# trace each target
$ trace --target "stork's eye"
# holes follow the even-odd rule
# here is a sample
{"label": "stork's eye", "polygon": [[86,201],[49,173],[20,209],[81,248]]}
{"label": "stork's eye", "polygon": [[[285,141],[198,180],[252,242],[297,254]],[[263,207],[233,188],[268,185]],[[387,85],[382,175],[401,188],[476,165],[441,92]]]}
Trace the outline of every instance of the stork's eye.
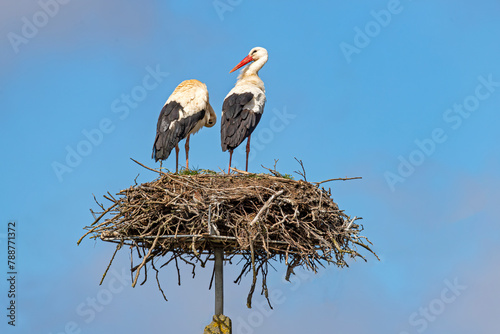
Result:
{"label": "stork's eye", "polygon": [[251,54],[255,54],[257,51],[257,50],[255,50],[251,52],[253,53]]}

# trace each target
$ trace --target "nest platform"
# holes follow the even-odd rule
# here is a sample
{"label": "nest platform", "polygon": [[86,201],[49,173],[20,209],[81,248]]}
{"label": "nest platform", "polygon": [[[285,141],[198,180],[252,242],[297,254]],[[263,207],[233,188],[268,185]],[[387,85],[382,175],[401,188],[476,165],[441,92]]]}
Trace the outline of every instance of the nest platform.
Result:
{"label": "nest platform", "polygon": [[138,255],[139,263],[131,264],[131,271],[134,275],[132,286],[136,285],[142,271],[142,285],[147,279],[147,266],[155,270],[158,287],[166,300],[158,278],[158,268],[175,263],[180,284],[179,261],[191,265],[194,278],[196,266],[205,267],[206,263],[214,258],[214,249],[223,248],[225,261],[236,259],[241,271],[235,282],[239,284],[245,275],[251,274],[252,280],[246,306],[251,307],[252,296],[259,276],[262,282],[262,293],[268,300],[267,275],[273,260],[286,264],[286,280],[298,266],[316,273],[319,267],[331,264],[341,267],[348,266],[347,260],[355,258],[367,259],[357,251],[361,249],[375,255],[367,238],[360,235],[363,226],[357,223],[358,217],[350,217],[333,201],[331,191],[320,187],[322,182],[314,183],[287,178],[278,173],[270,174],[254,174],[246,173],[226,174],[207,171],[193,175],[180,175],[153,170],[159,174],[158,178],[150,182],[134,185],[113,196],[109,193],[103,196],[109,201],[107,206],[98,202],[101,210],[94,212],[94,220],[78,243],[86,236],[118,244],[104,275],[103,280],[117,252],[125,245],[130,246],[130,250]]}

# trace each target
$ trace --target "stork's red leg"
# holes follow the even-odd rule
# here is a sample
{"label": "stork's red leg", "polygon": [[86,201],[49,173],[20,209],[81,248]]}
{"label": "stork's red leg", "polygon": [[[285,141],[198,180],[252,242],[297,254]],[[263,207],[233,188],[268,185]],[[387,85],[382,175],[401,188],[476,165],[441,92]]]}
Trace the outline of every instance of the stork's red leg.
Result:
{"label": "stork's red leg", "polygon": [[189,169],[189,157],[188,159],[189,153],[189,145],[190,135],[188,135],[186,141],[185,145],[186,157],[186,169]]}
{"label": "stork's red leg", "polygon": [[250,149],[250,141],[251,135],[249,135],[247,140],[246,153],[246,171],[248,171],[248,161]]}
{"label": "stork's red leg", "polygon": [[229,157],[229,162],[228,175],[231,171],[231,166],[232,158],[233,150],[231,149],[229,149],[230,159]]}
{"label": "stork's red leg", "polygon": [[176,173],[178,173],[178,164],[179,154],[179,150],[180,150],[177,144],[176,144],[175,148],[176,154]]}

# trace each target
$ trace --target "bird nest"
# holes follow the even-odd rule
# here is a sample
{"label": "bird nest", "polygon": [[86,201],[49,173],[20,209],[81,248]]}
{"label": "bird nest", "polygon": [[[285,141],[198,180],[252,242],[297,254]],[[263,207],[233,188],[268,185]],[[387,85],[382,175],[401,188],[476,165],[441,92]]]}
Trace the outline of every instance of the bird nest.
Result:
{"label": "bird nest", "polygon": [[136,184],[119,192],[115,197],[110,194],[103,196],[111,202],[109,206],[98,203],[102,211],[93,213],[95,219],[79,242],[86,236],[117,244],[116,249],[104,274],[104,278],[118,250],[125,244],[140,257],[138,263],[132,263],[133,287],[137,284],[141,271],[143,275],[142,285],[147,281],[147,266],[156,270],[156,282],[166,300],[158,279],[158,268],[175,262],[180,285],[179,261],[192,266],[193,278],[197,264],[204,268],[206,263],[214,258],[214,249],[223,248],[226,262],[237,258],[242,270],[234,282],[239,284],[245,275],[252,274],[252,281],[246,304],[249,308],[259,275],[262,281],[262,292],[268,300],[267,279],[268,270],[273,261],[285,262],[286,268],[285,279],[289,279],[295,268],[300,267],[316,272],[320,265],[331,264],[341,267],[347,266],[347,258],[366,258],[357,251],[360,247],[377,256],[370,248],[371,243],[361,235],[362,226],[356,222],[361,218],[347,216],[331,198],[331,191],[320,187],[321,182],[311,183],[286,177],[273,170],[272,174],[217,174],[209,171],[195,175],[180,175],[154,170],[160,174],[156,180],[141,184]]}

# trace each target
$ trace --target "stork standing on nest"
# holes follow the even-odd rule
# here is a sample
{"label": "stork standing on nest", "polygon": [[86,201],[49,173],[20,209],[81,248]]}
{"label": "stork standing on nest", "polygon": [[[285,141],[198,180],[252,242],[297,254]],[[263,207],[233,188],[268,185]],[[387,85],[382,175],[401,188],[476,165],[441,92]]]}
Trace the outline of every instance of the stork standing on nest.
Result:
{"label": "stork standing on nest", "polygon": [[230,71],[230,73],[251,62],[253,62],[243,69],[238,77],[235,87],[229,92],[224,101],[222,109],[221,124],[221,144],[223,152],[228,150],[230,155],[228,173],[230,172],[232,159],[233,150],[237,147],[247,138],[246,155],[246,171],[248,171],[248,160],[250,149],[250,137],[260,120],[264,110],[264,106],[266,101],[264,83],[258,76],[258,72],[268,60],[268,54],[267,50],[261,47],[255,47],[250,52],[243,60]]}
{"label": "stork standing on nest", "polygon": [[189,145],[190,135],[196,133],[204,126],[209,127],[213,127],[216,122],[216,115],[213,109],[209,103],[209,96],[207,88],[205,84],[197,80],[185,80],[176,87],[174,91],[167,100],[160,113],[157,125],[157,130],[153,148],[152,158],[156,161],[167,159],[171,151],[175,146],[176,154],[176,174],[178,171],[178,164],[179,150],[178,143],[185,138],[186,164],[186,169],[189,169]]}

